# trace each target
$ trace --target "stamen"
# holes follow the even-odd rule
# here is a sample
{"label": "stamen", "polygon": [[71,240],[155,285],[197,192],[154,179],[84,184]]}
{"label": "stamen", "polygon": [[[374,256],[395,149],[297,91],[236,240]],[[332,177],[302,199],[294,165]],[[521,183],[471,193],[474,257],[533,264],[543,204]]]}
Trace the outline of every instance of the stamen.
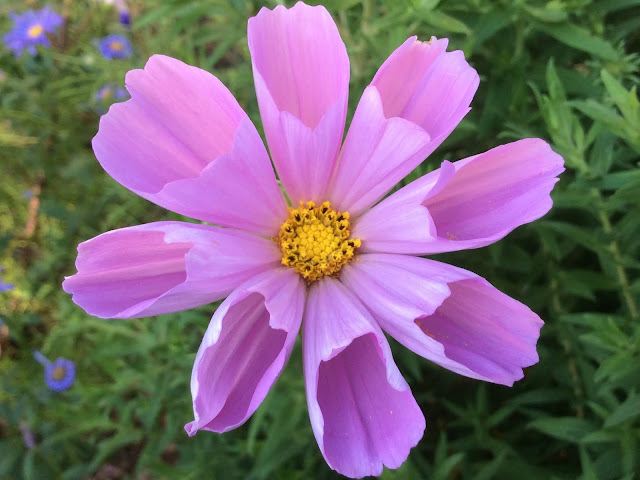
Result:
{"label": "stamen", "polygon": [[31,38],[36,38],[40,36],[43,32],[44,30],[43,26],[39,24],[36,24],[32,26],[27,30],[27,35]]}
{"label": "stamen", "polygon": [[356,249],[361,246],[361,240],[350,238],[349,212],[337,212],[332,209],[328,201],[317,207],[313,201],[301,202],[297,209],[289,208],[289,218],[282,224],[279,235],[275,240],[279,243],[282,253],[282,264],[295,269],[310,283],[318,280],[327,275],[336,275],[344,265],[353,259]]}
{"label": "stamen", "polygon": [[58,366],[53,370],[52,374],[52,378],[57,381],[59,381],[65,378],[66,374],[66,370],[63,366]]}

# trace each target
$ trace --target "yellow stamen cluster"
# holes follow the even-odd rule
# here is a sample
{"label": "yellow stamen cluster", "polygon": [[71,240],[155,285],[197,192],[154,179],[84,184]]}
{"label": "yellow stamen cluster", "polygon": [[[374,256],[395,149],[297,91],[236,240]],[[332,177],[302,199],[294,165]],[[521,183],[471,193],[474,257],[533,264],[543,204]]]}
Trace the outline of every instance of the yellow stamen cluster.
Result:
{"label": "yellow stamen cluster", "polygon": [[110,44],[110,46],[111,50],[116,51],[122,51],[124,48],[124,46],[122,42],[118,41],[112,41]]}
{"label": "yellow stamen cluster", "polygon": [[32,26],[27,30],[27,35],[31,38],[36,38],[40,36],[43,32],[44,29],[42,25],[38,24],[36,24]]}
{"label": "yellow stamen cluster", "polygon": [[318,280],[327,275],[336,275],[344,265],[353,259],[356,249],[362,245],[360,239],[354,239],[350,238],[349,212],[340,212],[332,209],[328,201],[317,207],[313,201],[301,202],[298,208],[289,208],[289,218],[282,224],[279,235],[276,240],[280,245],[282,253],[282,264],[295,269],[310,283]]}
{"label": "yellow stamen cluster", "polygon": [[66,374],[66,370],[64,367],[58,366],[53,370],[52,374],[52,378],[57,381],[59,381],[65,378]]}

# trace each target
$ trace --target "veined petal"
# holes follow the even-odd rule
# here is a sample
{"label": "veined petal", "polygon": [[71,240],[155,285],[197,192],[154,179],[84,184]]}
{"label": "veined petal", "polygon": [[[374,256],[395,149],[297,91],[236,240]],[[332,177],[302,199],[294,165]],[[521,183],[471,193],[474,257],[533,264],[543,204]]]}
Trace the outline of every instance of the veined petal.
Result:
{"label": "veined petal", "polygon": [[150,316],[178,311],[209,303],[223,298],[248,278],[278,265],[281,255],[276,245],[270,240],[233,230],[179,222],[157,222],[107,232],[80,244],[76,261],[77,273],[65,279],[62,289],[73,295],[73,301],[90,314],[103,318],[126,318]]}
{"label": "veined petal", "polygon": [[300,326],[304,307],[305,287],[302,277],[291,269],[277,268],[263,273],[249,280],[235,290],[217,309],[209,325],[197,354],[192,373],[191,384],[195,420],[184,427],[191,437],[199,430],[207,430],[221,433],[237,427],[245,422],[259,406],[282,371],[292,351]]}
{"label": "veined petal", "polygon": [[470,109],[469,106],[479,84],[478,74],[466,61],[462,51],[446,52],[448,39],[437,39],[433,37],[427,42],[418,41],[415,36],[405,41],[381,66],[371,83],[380,93],[386,118],[400,117],[419,125],[431,136],[431,142],[425,157],[439,146]]}
{"label": "veined petal", "polygon": [[362,301],[382,328],[403,345],[420,355],[452,371],[470,377],[510,386],[523,377],[522,368],[538,363],[536,345],[543,322],[529,308],[504,294],[477,275],[462,269],[427,259],[403,255],[381,254],[367,254],[342,269],[341,279]]}
{"label": "veined petal", "polygon": [[360,101],[343,147],[331,191],[330,198],[340,209],[358,215],[376,202],[438,147],[466,114],[479,82],[477,72],[467,64],[462,51],[446,52],[448,39],[433,39],[428,42],[421,42],[412,37],[396,50],[382,65]]}
{"label": "veined petal", "polygon": [[418,125],[401,118],[385,118],[379,93],[375,87],[369,86],[364,92],[356,111],[342,150],[335,177],[328,198],[340,211],[348,211],[352,215],[356,216],[377,201],[424,159],[424,149],[430,142],[429,134]]}
{"label": "veined petal", "polygon": [[347,108],[349,73],[349,59],[335,23],[325,8],[321,6],[311,7],[300,2],[290,9],[278,6],[272,10],[262,8],[258,14],[249,20],[248,39],[252,60],[256,92],[268,145],[279,176],[294,205],[303,200],[323,201],[331,176],[342,138]]}
{"label": "veined petal", "polygon": [[417,444],[424,432],[425,420],[408,386],[394,363],[388,343],[364,306],[336,279],[326,277],[311,285],[305,309],[303,352],[307,400],[311,422],[318,445],[330,467],[344,475],[355,478],[382,473],[383,465],[389,468],[397,468],[406,460],[410,449]]}
{"label": "veined petal", "polygon": [[204,221],[266,235],[275,235],[286,214],[286,208],[265,148],[255,127],[229,91],[217,78],[205,71],[169,57],[154,54],[143,69],[130,71],[126,77],[126,86],[132,98],[126,102],[113,105],[107,114],[101,118],[99,131],[93,140],[94,151],[103,168],[117,181],[139,195],[159,205],[181,214]]}
{"label": "veined petal", "polygon": [[[426,175],[408,185],[381,202],[355,221],[352,236],[362,239],[362,251],[424,255],[486,246],[502,238],[519,226],[538,219],[548,212],[552,205],[550,194],[559,174],[564,171],[563,160],[541,139],[525,139],[491,149],[484,153],[452,163],[445,162],[441,168]],[[406,208],[404,215],[397,214]]]}

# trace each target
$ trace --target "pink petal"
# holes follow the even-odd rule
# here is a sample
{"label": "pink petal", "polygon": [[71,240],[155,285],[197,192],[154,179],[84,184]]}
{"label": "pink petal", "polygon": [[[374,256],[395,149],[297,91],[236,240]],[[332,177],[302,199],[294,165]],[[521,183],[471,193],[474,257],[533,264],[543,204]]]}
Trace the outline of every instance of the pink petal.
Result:
{"label": "pink petal", "polygon": [[327,277],[311,286],[306,304],[303,340],[303,350],[307,400],[312,427],[321,451],[331,468],[344,475],[356,478],[368,475],[381,475],[383,467],[397,468],[406,460],[410,449],[418,443],[424,433],[425,420],[405,381],[394,363],[388,343],[364,306],[338,280]]}
{"label": "pink petal", "polygon": [[286,214],[286,208],[265,148],[253,124],[226,87],[213,75],[169,57],[154,54],[143,69],[130,71],[126,77],[126,85],[132,97],[129,101],[113,105],[107,114],[101,118],[99,131],[93,141],[94,151],[103,168],[117,181],[139,195],[159,205],[192,218],[266,235],[275,235]]}
{"label": "pink petal", "polygon": [[376,202],[438,147],[466,114],[479,82],[478,74],[468,65],[461,51],[446,52],[447,39],[421,42],[412,37],[396,50],[379,69],[371,84],[365,91],[356,111],[343,148],[329,199],[342,210],[356,216]]}
{"label": "pink petal", "polygon": [[65,279],[63,287],[66,292],[73,294],[73,301],[90,314],[103,318],[127,318],[149,316],[178,311],[209,303],[223,298],[248,278],[279,264],[281,254],[273,241],[238,231],[180,222],[157,222],[108,232],[80,244],[76,264],[78,273]]}
{"label": "pink petal", "polygon": [[470,377],[510,386],[523,377],[522,368],[538,363],[536,345],[543,322],[527,307],[497,290],[482,278],[468,271],[427,259],[403,255],[381,254],[360,255],[359,261],[345,266],[341,273],[341,279],[362,301],[382,328],[402,344],[418,354],[452,371]]}
{"label": "pink petal", "polygon": [[292,351],[300,326],[304,307],[305,285],[300,275],[290,269],[278,268],[263,273],[251,279],[235,290],[217,309],[209,325],[197,354],[192,373],[191,384],[195,420],[184,427],[191,437],[200,429],[222,433],[237,427],[245,422],[259,406],[282,371]]}
{"label": "pink petal", "polygon": [[466,114],[470,110],[469,106],[479,84],[478,74],[466,61],[462,51],[446,52],[448,40],[433,38],[427,42],[418,41],[414,36],[406,41],[385,61],[376,74],[371,84],[377,88],[380,93],[386,118],[401,117],[420,126],[431,136],[430,154],[444,140]]}
{"label": "pink petal", "polygon": [[562,157],[553,152],[547,143],[539,139],[525,139],[492,149],[484,153],[453,163],[445,162],[441,169],[432,172],[409,184],[375,206],[355,222],[352,235],[362,240],[362,251],[411,254],[421,255],[481,247],[495,242],[519,226],[538,219],[548,212],[552,205],[550,194],[559,174],[564,170]]}
{"label": "pink petal", "polygon": [[352,215],[357,215],[377,201],[424,159],[424,148],[430,143],[430,137],[420,126],[400,118],[387,119],[384,114],[379,93],[376,88],[370,86],[365,91],[356,111],[342,150],[334,182],[331,187],[329,199],[340,211],[348,211]]}
{"label": "pink petal", "polygon": [[300,2],[290,9],[278,6],[272,10],[262,8],[256,17],[249,19],[248,39],[252,60],[257,97],[269,148],[280,178],[294,206],[301,200],[326,201],[325,193],[329,183],[342,138],[346,116],[349,76],[349,62],[345,46],[329,13],[323,6],[310,7]]}

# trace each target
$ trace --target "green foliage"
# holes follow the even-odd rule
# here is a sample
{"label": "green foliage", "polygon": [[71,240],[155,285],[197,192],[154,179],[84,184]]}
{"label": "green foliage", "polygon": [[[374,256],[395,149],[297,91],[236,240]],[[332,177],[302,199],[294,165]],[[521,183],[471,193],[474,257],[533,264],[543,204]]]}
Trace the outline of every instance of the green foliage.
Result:
{"label": "green foliage", "polygon": [[[427,417],[428,431],[402,468],[382,474],[386,479],[532,479],[632,480],[640,469],[640,109],[637,92],[640,37],[640,0],[401,0],[329,0],[324,2],[337,22],[351,58],[351,115],[359,96],[385,58],[410,35],[450,37],[450,48],[462,49],[482,78],[472,111],[442,147],[404,181],[408,181],[438,166],[443,159],[457,160],[514,139],[532,136],[546,138],[565,159],[567,169],[553,193],[554,207],[549,215],[485,249],[438,256],[443,260],[473,270],[538,313],[546,322],[538,346],[540,359],[512,389],[467,379],[435,366],[394,344],[394,355]],[[112,33],[124,33],[114,10],[98,2],[59,0],[48,3],[67,17],[66,28],[36,57],[14,58],[4,47],[0,53],[0,158],[3,186],[0,190],[0,262],[5,280],[16,284],[15,290],[0,295],[0,313],[10,332],[0,340],[0,478],[249,478],[336,478],[321,458],[308,422],[299,347],[264,404],[244,427],[220,436],[203,432],[189,439],[181,427],[191,419],[189,379],[194,356],[215,305],[152,319],[105,321],[88,316],[59,288],[64,277],[73,273],[76,244],[109,229],[176,217],[126,191],[101,170],[89,146],[99,124],[94,92],[104,83],[122,84],[125,71],[141,67],[152,52],[171,55],[211,71],[225,83],[259,125],[246,38],[246,22],[263,4],[253,0],[132,0],[134,58],[109,62],[100,56],[91,40]],[[46,389],[41,368],[31,357],[32,349],[77,361],[78,378],[72,389],[58,395]],[[9,0],[0,4],[0,33],[10,28],[7,12],[45,4],[35,1]],[[28,427],[36,434],[37,446],[25,447],[20,431]]]}

